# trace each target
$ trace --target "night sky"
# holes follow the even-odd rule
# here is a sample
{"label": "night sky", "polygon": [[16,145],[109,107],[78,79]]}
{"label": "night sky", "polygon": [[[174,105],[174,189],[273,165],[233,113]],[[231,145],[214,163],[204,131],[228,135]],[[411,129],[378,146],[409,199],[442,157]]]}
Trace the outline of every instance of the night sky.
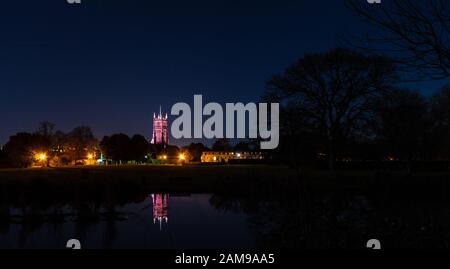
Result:
{"label": "night sky", "polygon": [[[338,44],[337,37],[344,35],[361,33],[365,28],[345,7],[342,1],[244,1],[218,1],[82,0],[82,5],[68,5],[65,0],[23,0],[2,2],[0,9],[0,86],[1,96],[0,115],[2,122],[0,132],[0,145],[6,143],[9,136],[19,131],[34,131],[40,122],[45,120],[55,123],[58,129],[65,131],[79,125],[90,125],[99,139],[104,135],[121,132],[131,135],[139,132],[150,139],[153,112],[159,111],[159,104],[168,113],[173,104],[180,101],[192,103],[194,93],[203,94],[205,101],[228,102],[241,102],[258,101],[264,91],[266,81],[274,74],[282,72],[286,66],[306,53],[321,52]],[[442,82],[429,82],[408,86],[419,89],[428,94],[435,90]]]}

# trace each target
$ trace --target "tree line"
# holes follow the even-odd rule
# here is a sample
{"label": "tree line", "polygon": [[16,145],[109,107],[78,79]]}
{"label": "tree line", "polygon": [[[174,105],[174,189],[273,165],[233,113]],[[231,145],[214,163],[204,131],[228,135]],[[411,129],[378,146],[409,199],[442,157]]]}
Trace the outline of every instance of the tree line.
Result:
{"label": "tree line", "polygon": [[279,101],[282,106],[280,147],[277,151],[277,157],[282,160],[296,164],[307,163],[320,159],[327,160],[329,168],[333,169],[337,160],[397,160],[403,162],[410,168],[412,161],[450,161],[450,135],[449,124],[450,86],[445,86],[430,96],[424,96],[420,93],[431,89],[418,89],[422,92],[404,88],[404,82],[414,82],[426,80],[447,80],[450,76],[450,2],[441,0],[394,0],[375,6],[368,6],[366,1],[346,0],[347,7],[365,24],[369,26],[370,32],[340,40],[343,47],[320,53],[307,54],[289,66],[282,74],[274,76],[268,83],[265,99]]}
{"label": "tree line", "polygon": [[97,140],[93,134],[92,129],[87,126],[79,126],[67,133],[60,131],[54,131],[55,125],[49,122],[42,122],[36,132],[31,133],[25,132],[21,132],[11,136],[9,140],[2,148],[0,152],[0,166],[5,167],[28,167],[35,163],[40,155],[44,155],[45,159],[40,160],[41,165],[52,166],[57,166],[73,164],[80,160],[86,159],[89,154],[95,155],[97,148]]}
{"label": "tree line", "polygon": [[[199,162],[203,152],[213,150],[220,151],[233,150],[248,151],[254,146],[250,143],[243,141],[233,146],[228,139],[219,139],[213,144],[211,148],[201,143],[192,143],[186,146],[180,148],[173,145],[153,145],[142,135],[136,134],[131,137],[122,133],[105,136],[99,141],[94,135],[91,127],[85,126],[77,127],[67,133],[60,131],[55,131],[55,125],[46,121],[41,123],[38,129],[34,132],[21,132],[11,136],[9,140],[0,150],[0,167],[17,168],[22,168],[29,167],[35,164],[42,166],[56,167],[83,164],[85,160],[90,159],[94,161],[101,158],[117,164],[125,164],[130,163],[137,164],[141,164],[149,162],[162,154],[177,156],[182,153],[191,161]],[[41,154],[45,155],[45,159],[39,160]]]}
{"label": "tree line", "polygon": [[[264,99],[280,103],[280,146],[274,153],[274,158],[286,163],[305,164],[326,159],[330,169],[334,169],[336,161],[345,160],[359,161],[376,160],[396,160],[404,162],[408,165],[414,160],[450,160],[450,86],[444,87],[432,95],[427,97],[416,91],[399,86],[400,77],[396,62],[386,57],[344,48],[336,48],[326,52],[307,54],[286,68],[284,72],[275,76],[268,81]],[[2,163],[15,167],[25,167],[31,165],[36,152],[48,152],[48,165],[66,165],[73,164],[91,154],[102,154],[104,158],[123,163],[132,161],[140,163],[157,156],[163,149],[175,152],[180,151],[179,147],[171,146],[167,149],[150,144],[144,136],[140,135],[129,136],[124,134],[116,134],[104,137],[101,141],[97,141],[90,127],[84,126],[78,127],[67,133],[54,130],[54,124],[44,122],[35,133],[20,133],[12,136],[1,152]],[[212,150],[256,150],[255,143],[242,142],[233,147],[228,139],[219,139],[213,144]],[[202,152],[210,149],[202,144],[191,144],[183,149],[191,154],[194,161],[199,161]]]}
{"label": "tree line", "polygon": [[[306,54],[268,81],[264,99],[280,103],[280,147],[274,152],[274,159],[295,164],[306,164],[319,160],[326,160],[329,169],[335,169],[336,161],[349,160],[370,161],[396,160],[406,163],[409,168],[415,160],[429,161],[450,160],[450,86],[445,86],[430,96],[424,96],[421,92],[403,87],[401,83],[422,80],[445,79],[450,78],[450,2],[441,0],[393,0],[373,8],[368,8],[366,1],[346,0],[348,7],[375,31],[364,35],[344,46],[323,52]],[[45,148],[60,149],[51,154],[60,155],[63,162],[72,162],[91,150],[96,141],[89,127],[79,127],[66,134],[60,132],[50,135],[52,128],[47,124],[34,134],[22,133],[13,136],[0,153],[2,163],[8,162],[21,166],[29,163],[33,151]],[[129,137],[119,134],[104,138],[97,146],[107,157],[117,160],[142,160],[145,151],[155,151],[142,136]],[[224,150],[232,148],[223,140],[218,140],[214,148]],[[191,151],[203,149],[200,145],[191,145]]]}
{"label": "tree line", "polygon": [[450,86],[444,87],[429,97],[424,96],[418,91],[399,87],[396,65],[389,59],[371,55],[367,55],[348,49],[337,48],[321,54],[308,54],[288,67],[282,74],[275,76],[269,81],[265,98],[282,103],[280,128],[281,136],[278,157],[290,162],[305,163],[323,158],[327,159],[329,168],[334,168],[336,160],[400,160],[409,165],[413,160],[450,160]]}
{"label": "tree line", "polygon": [[[374,160],[395,160],[402,161],[409,165],[414,160],[450,160],[450,86],[444,87],[427,98],[418,91],[399,87],[400,76],[395,62],[386,57],[344,48],[336,48],[323,53],[307,54],[287,67],[285,71],[268,81],[264,99],[280,103],[280,147],[274,152],[274,158],[286,163],[305,164],[326,159],[330,169],[334,169],[336,161],[345,160],[361,161]],[[96,139],[90,127],[84,126],[78,127],[67,133],[55,131],[53,124],[44,121],[35,133],[19,133],[11,137],[0,153],[3,165],[17,167],[29,167],[36,153],[45,151],[48,155],[48,165],[65,165],[74,164],[81,159],[85,159],[88,154],[102,154],[104,158],[123,163],[132,161],[140,163],[155,157],[164,150],[175,152],[182,150],[174,146],[166,148],[150,144],[143,135],[130,136],[123,134],[106,135],[100,142]],[[217,139],[211,150],[256,150],[255,142],[241,142],[233,147],[228,139]],[[192,155],[193,161],[199,161],[203,151],[210,149],[199,142],[183,148]]]}

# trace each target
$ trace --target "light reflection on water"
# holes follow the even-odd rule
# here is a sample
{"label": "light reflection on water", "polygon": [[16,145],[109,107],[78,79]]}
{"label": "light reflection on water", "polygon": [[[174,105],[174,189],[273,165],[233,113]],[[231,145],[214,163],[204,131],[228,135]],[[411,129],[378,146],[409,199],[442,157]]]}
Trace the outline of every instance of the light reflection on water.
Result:
{"label": "light reflection on water", "polygon": [[[254,239],[247,225],[248,217],[242,213],[215,209],[210,203],[211,194],[174,195],[164,194],[150,194],[144,201],[133,203],[128,203],[122,206],[115,206],[101,210],[103,218],[87,222],[76,221],[77,217],[68,213],[63,222],[45,222],[34,225],[17,221],[0,228],[0,248],[64,248],[67,240],[75,238],[81,241],[83,248],[227,248],[254,248]],[[13,219],[23,215],[23,209],[11,208],[10,212]],[[59,207],[62,214],[70,212],[70,207]],[[109,217],[112,211],[115,218]]]}

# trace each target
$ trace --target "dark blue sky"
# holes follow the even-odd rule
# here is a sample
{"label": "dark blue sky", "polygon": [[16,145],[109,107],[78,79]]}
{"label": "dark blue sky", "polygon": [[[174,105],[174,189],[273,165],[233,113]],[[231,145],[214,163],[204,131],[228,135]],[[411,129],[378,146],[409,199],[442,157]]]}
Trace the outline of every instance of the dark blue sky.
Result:
{"label": "dark blue sky", "polygon": [[[264,90],[266,81],[274,74],[282,72],[287,65],[306,53],[323,51],[337,45],[337,36],[362,32],[365,28],[346,9],[342,1],[244,1],[214,1],[82,0],[82,5],[68,5],[65,0],[21,0],[2,3],[0,9],[0,87],[1,97],[0,112],[2,123],[0,131],[0,144],[6,143],[9,136],[19,131],[34,131],[42,120],[47,120],[55,123],[58,129],[67,131],[78,125],[90,125],[99,139],[106,134],[121,132],[129,134],[140,133],[150,138],[153,112],[158,111],[160,103],[168,113],[172,104],[181,101],[192,103],[194,93],[202,93],[206,101],[229,102],[239,102],[258,101]],[[424,89],[425,94],[431,92],[441,84],[434,82],[411,86]]]}

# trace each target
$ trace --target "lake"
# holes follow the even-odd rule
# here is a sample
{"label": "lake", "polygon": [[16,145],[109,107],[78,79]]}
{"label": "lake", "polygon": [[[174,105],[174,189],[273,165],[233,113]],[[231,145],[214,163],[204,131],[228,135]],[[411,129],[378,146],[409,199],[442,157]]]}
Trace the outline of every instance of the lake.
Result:
{"label": "lake", "polygon": [[354,190],[294,189],[284,192],[275,192],[270,188],[261,189],[257,185],[244,191],[232,186],[222,192],[205,194],[199,193],[169,193],[148,191],[136,185],[122,183],[99,185],[91,183],[77,187],[58,188],[58,191],[40,183],[28,186],[22,184],[9,187],[0,192],[0,248],[49,248],[64,249],[69,239],[78,239],[84,249],[116,248],[147,249],[260,249],[300,248],[305,249],[330,248],[365,248],[367,240],[375,238],[381,240],[383,248],[447,248],[450,244],[450,203],[446,195],[438,195],[425,189],[405,190],[374,188],[369,191]]}
{"label": "lake", "polygon": [[23,214],[33,214],[31,208],[9,208],[12,222],[0,228],[0,248],[65,248],[67,240],[74,238],[79,240],[84,248],[162,248],[166,249],[175,248],[254,248],[254,239],[247,225],[248,217],[243,213],[222,210],[215,208],[210,204],[211,194],[149,194],[145,200],[114,207],[114,215],[108,216],[108,208],[100,208],[98,212],[100,219],[85,220],[81,221],[73,211],[72,207],[59,205],[58,214],[63,220],[49,222],[52,217],[56,219],[54,214],[55,208],[49,208],[44,213],[40,210],[41,217],[35,216],[43,219],[32,221],[31,217],[25,220]]}

